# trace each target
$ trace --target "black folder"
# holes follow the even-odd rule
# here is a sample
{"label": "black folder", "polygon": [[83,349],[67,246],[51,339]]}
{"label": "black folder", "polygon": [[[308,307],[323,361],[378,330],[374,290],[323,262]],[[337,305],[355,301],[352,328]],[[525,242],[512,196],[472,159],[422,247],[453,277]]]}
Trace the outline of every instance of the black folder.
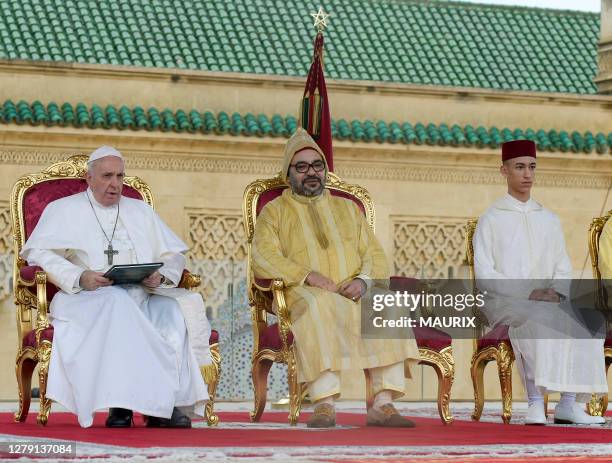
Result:
{"label": "black folder", "polygon": [[142,280],[146,278],[163,266],[163,263],[158,262],[156,263],[136,264],[118,265],[113,266],[102,276],[113,281],[113,285],[134,284],[138,284],[142,282]]}

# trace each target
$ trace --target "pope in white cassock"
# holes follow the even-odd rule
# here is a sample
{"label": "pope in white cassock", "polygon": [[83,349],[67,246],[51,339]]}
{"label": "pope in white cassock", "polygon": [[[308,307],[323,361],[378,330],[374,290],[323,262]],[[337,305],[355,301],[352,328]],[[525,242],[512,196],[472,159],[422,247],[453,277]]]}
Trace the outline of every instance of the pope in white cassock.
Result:
{"label": "pope in white cassock", "polygon": [[[473,241],[475,273],[479,289],[487,292],[487,302],[484,310],[490,325],[505,324],[510,326],[509,333],[518,368],[527,391],[529,405],[526,424],[546,424],[543,395],[548,391],[562,392],[554,416],[555,423],[600,424],[605,422],[604,418],[588,415],[577,401],[586,401],[592,393],[607,393],[603,348],[604,340],[591,338],[587,335],[574,337],[568,333],[578,331],[578,324],[560,306],[560,302],[569,296],[569,283],[572,273],[559,218],[530,197],[536,166],[536,149],[534,141],[518,140],[502,144],[502,173],[507,181],[508,193],[492,205],[478,221]],[[541,338],[543,333],[559,333],[556,339]],[[568,336],[562,335],[566,328]]]}
{"label": "pope in white cassock", "polygon": [[[20,254],[31,265],[38,265],[46,271],[51,282],[60,289],[51,302],[50,312],[55,330],[48,377],[47,396],[77,415],[82,427],[92,426],[94,411],[110,408],[106,424],[110,427],[130,427],[134,410],[146,415],[148,427],[191,427],[191,413],[202,415],[209,394],[200,369],[211,363],[209,347],[210,330],[201,295],[177,287],[185,265],[186,246],[145,202],[121,196],[124,177],[124,162],[121,154],[114,148],[103,146],[91,154],[88,163],[87,181],[89,188],[84,192],[57,200],[48,205]],[[162,262],[164,266],[137,285],[115,286],[102,275],[111,265]]]}

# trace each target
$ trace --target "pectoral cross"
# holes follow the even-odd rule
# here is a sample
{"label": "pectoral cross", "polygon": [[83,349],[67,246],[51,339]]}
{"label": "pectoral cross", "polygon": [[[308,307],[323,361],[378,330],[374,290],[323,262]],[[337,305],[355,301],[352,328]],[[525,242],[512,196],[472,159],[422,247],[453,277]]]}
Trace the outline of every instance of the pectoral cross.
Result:
{"label": "pectoral cross", "polygon": [[109,243],[107,250],[104,251],[104,254],[107,255],[108,263],[108,265],[112,265],[113,263],[113,256],[118,254],[119,252],[118,250],[114,250],[111,243]]}

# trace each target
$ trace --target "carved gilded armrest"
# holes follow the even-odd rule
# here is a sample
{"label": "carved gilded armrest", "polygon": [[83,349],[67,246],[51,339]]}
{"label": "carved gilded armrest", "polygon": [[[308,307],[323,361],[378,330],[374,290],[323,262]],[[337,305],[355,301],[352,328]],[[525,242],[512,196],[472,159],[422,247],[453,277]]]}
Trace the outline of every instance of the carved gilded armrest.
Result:
{"label": "carved gilded armrest", "polygon": [[276,306],[276,310],[279,322],[278,325],[282,346],[282,350],[286,352],[289,348],[288,343],[288,337],[291,332],[291,325],[288,308],[286,302],[284,292],[285,287],[284,282],[280,279],[275,279],[272,283],[272,292],[274,297],[274,301]]}
{"label": "carved gilded armrest", "polygon": [[190,289],[200,286],[201,282],[201,276],[197,274],[192,273],[187,270],[184,270],[182,275],[181,280],[178,285],[179,288]]}
{"label": "carved gilded armrest", "polygon": [[20,285],[28,287],[32,287],[36,285],[36,272],[44,272],[42,268],[38,266],[23,265],[19,269],[17,283],[17,285]]}
{"label": "carved gilded armrest", "polygon": [[[272,305],[265,305],[267,311],[273,309],[278,318],[278,322],[279,336],[281,340],[282,351],[287,352],[289,348],[288,337],[291,332],[291,325],[288,308],[286,302],[284,294],[285,286],[282,279],[266,279],[254,278],[253,287],[260,292],[262,297],[267,293],[271,293],[273,301]],[[260,322],[265,320],[265,313],[255,313],[256,318],[254,322]],[[259,320],[260,317],[264,320]]]}
{"label": "carved gilded armrest", "polygon": [[256,323],[267,323],[267,313],[276,315],[273,307],[274,303],[274,295],[272,289],[273,279],[263,279],[255,277],[252,286],[252,296],[253,305],[256,309],[253,316]]}
{"label": "carved gilded armrest", "polygon": [[36,305],[37,313],[36,322],[34,328],[36,335],[36,343],[39,345],[41,333],[50,326],[48,315],[47,282],[47,275],[41,267],[24,265],[19,270],[17,281],[18,286],[31,288],[36,286]]}
{"label": "carved gilded armrest", "polygon": [[43,271],[37,271],[35,275],[37,294],[37,315],[35,331],[36,329],[36,341],[37,345],[40,345],[40,338],[43,331],[49,327],[47,293],[47,274]]}
{"label": "carved gilded armrest", "polygon": [[273,279],[264,279],[255,277],[253,285],[258,289],[265,292],[271,292],[272,290],[272,285],[274,281]]}

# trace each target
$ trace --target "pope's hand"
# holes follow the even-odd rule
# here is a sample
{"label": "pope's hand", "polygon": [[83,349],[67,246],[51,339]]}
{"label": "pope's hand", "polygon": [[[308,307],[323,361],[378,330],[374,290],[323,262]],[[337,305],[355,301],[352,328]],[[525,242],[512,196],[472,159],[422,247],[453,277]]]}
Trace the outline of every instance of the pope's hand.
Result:
{"label": "pope's hand", "polygon": [[151,288],[155,288],[159,286],[160,286],[162,279],[162,275],[157,271],[156,271],[148,277],[143,280],[142,279],[142,284],[147,287]]}
{"label": "pope's hand", "polygon": [[356,278],[351,281],[343,283],[339,288],[338,292],[343,296],[354,301],[358,300],[365,294],[367,287],[365,283],[362,279]]}
{"label": "pope's hand", "polygon": [[102,273],[89,270],[85,270],[81,275],[79,281],[79,286],[84,289],[90,291],[97,289],[101,287],[112,285],[112,281],[104,277]]}
{"label": "pope's hand", "polygon": [[337,292],[338,289],[336,284],[332,280],[325,276],[318,273],[319,272],[311,271],[306,278],[305,283],[311,286],[326,290],[332,292]]}

